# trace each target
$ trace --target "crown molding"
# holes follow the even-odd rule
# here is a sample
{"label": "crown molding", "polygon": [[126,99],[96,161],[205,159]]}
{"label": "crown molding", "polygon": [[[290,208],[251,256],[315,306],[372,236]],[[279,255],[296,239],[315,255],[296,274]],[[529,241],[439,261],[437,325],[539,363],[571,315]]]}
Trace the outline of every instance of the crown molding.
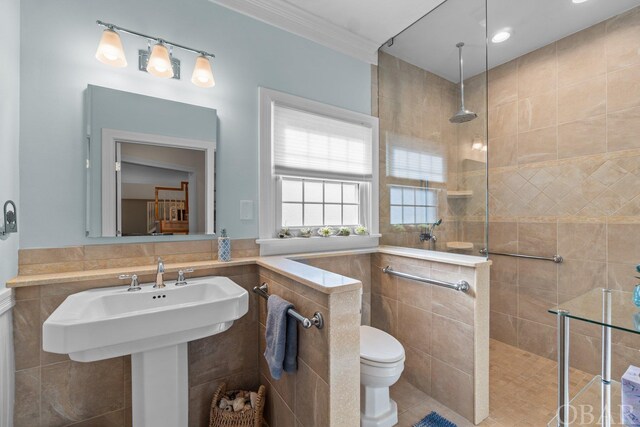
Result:
{"label": "crown molding", "polygon": [[356,34],[282,0],[209,0],[214,3],[248,16],[315,42],[368,63],[377,65],[378,57],[377,49],[381,46],[376,42]]}

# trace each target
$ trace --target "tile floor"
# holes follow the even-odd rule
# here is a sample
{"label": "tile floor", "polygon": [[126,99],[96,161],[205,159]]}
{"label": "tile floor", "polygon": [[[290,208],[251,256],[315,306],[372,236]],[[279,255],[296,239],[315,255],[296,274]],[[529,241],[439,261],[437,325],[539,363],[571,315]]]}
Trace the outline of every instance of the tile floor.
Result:
{"label": "tile floor", "polygon": [[[490,427],[544,427],[551,419],[556,409],[557,391],[557,364],[553,361],[527,352],[491,339],[490,348],[490,416],[480,425]],[[402,379],[391,390],[392,398],[398,403],[399,413],[399,427],[410,427],[432,411],[436,411],[453,422],[459,427],[470,427],[474,425]],[[570,373],[571,389],[572,396],[591,380],[593,376],[584,372],[572,369]]]}

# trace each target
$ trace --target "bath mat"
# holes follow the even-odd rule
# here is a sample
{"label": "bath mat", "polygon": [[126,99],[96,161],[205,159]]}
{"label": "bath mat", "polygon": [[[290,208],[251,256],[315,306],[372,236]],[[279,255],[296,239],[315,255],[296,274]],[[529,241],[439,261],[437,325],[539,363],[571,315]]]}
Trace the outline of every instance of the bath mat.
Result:
{"label": "bath mat", "polygon": [[438,414],[437,412],[433,411],[417,423],[412,426],[415,427],[457,427],[457,425]]}

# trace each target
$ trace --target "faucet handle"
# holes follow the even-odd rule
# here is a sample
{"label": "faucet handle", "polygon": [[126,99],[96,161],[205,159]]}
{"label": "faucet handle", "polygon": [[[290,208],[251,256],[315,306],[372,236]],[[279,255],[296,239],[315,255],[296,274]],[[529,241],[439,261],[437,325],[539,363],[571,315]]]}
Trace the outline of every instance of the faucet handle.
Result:
{"label": "faucet handle", "polygon": [[141,290],[141,287],[139,286],[138,277],[136,274],[128,275],[130,274],[123,274],[118,276],[119,280],[131,279],[130,287],[126,290],[129,291],[137,291]]}
{"label": "faucet handle", "polygon": [[185,268],[187,269],[182,269],[178,271],[178,276],[177,280],[175,284],[177,286],[182,286],[187,284],[187,282],[185,278],[185,273],[190,273],[194,272],[194,268]]}

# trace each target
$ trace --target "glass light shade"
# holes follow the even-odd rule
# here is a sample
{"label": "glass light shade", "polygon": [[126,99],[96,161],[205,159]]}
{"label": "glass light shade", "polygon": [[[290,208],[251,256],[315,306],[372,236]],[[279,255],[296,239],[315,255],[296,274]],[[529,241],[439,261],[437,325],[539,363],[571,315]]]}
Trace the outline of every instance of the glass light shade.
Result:
{"label": "glass light shade", "polygon": [[172,78],[174,74],[169,53],[169,51],[165,45],[159,43],[154,45],[150,56],[147,63],[147,71],[151,74],[163,78]]}
{"label": "glass light shade", "polygon": [[192,83],[200,87],[211,87],[215,86],[215,81],[212,72],[211,66],[208,58],[203,55],[199,55],[196,59],[195,65],[191,80]]}
{"label": "glass light shade", "polygon": [[108,65],[121,68],[127,66],[127,62],[125,56],[121,40],[118,34],[114,31],[110,29],[104,29],[98,48],[95,55],[96,59]]}

